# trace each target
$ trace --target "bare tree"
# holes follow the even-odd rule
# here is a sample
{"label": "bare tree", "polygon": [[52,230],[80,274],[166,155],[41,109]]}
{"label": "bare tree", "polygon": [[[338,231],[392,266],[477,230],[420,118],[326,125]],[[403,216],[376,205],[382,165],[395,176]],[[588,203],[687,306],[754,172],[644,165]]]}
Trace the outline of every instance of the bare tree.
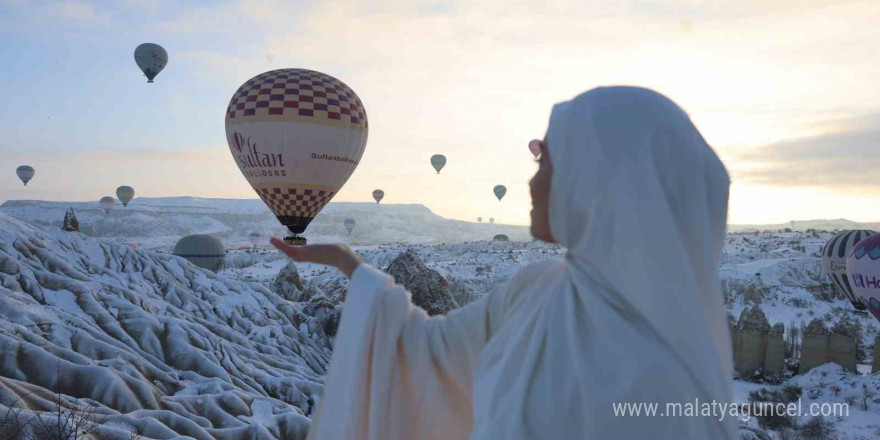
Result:
{"label": "bare tree", "polygon": [[[56,389],[54,396],[54,410],[49,413],[39,413],[29,422],[30,428],[26,430],[26,440],[86,440],[98,426],[107,418],[97,412],[97,407],[84,400],[74,398],[66,400],[61,390]],[[57,379],[56,383],[63,384],[64,382],[61,377],[61,364],[60,359],[57,364]]]}
{"label": "bare tree", "polygon": [[66,402],[61,393],[56,393],[54,402],[55,406],[54,412],[38,414],[31,423],[28,440],[87,440],[91,434],[102,422],[104,417],[96,412],[97,407],[79,399]]}
{"label": "bare tree", "polygon": [[0,420],[0,438],[7,440],[21,440],[23,437],[26,429],[29,424],[30,420],[22,420],[26,416],[16,407],[20,399],[16,399],[7,409]]}

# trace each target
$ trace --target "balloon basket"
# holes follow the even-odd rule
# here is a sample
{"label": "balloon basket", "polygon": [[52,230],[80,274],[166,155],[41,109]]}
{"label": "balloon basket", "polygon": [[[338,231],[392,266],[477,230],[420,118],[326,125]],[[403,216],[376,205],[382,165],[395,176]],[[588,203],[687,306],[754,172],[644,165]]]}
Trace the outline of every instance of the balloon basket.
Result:
{"label": "balloon basket", "polygon": [[308,240],[304,237],[298,236],[288,236],[290,237],[286,237],[282,240],[287,244],[293,246],[297,246],[306,245]]}

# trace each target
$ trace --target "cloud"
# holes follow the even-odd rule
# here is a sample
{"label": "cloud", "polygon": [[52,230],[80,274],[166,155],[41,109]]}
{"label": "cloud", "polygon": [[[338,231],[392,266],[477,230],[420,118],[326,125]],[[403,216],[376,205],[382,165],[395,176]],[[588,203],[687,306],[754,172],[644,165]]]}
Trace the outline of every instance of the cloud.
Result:
{"label": "cloud", "polygon": [[783,141],[740,152],[734,152],[730,157],[736,165],[732,170],[735,180],[746,183],[764,185],[806,187],[821,187],[840,190],[847,189],[880,191],[880,180],[875,178],[880,165],[880,114],[873,114],[864,117],[824,122],[820,127],[828,131],[811,136]]}
{"label": "cloud", "polygon": [[109,13],[97,11],[93,5],[86,3],[70,0],[54,4],[49,7],[50,12],[61,17],[83,23],[90,23],[99,24],[107,23],[112,19]]}

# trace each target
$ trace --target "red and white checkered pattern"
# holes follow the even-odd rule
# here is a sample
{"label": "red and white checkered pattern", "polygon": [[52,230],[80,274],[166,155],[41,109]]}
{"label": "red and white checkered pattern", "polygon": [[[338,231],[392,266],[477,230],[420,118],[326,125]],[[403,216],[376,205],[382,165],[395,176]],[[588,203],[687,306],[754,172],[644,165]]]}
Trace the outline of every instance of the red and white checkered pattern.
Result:
{"label": "red and white checkered pattern", "polygon": [[263,73],[249,80],[240,87],[231,100],[227,110],[226,125],[253,120],[306,121],[344,126],[348,128],[366,130],[368,126],[365,109],[357,95],[347,86],[336,78],[319,72],[303,69],[280,69]]}
{"label": "red and white checkered pattern", "polygon": [[336,192],[323,189],[291,188],[261,188],[256,191],[261,198],[276,216],[282,216],[312,218],[330,201]]}

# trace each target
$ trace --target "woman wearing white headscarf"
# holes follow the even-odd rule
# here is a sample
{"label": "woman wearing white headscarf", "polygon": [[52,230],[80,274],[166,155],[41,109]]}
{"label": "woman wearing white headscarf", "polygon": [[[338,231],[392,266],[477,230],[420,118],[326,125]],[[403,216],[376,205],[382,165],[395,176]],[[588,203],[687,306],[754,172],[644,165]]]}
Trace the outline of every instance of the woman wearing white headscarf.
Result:
{"label": "woman wearing white headscarf", "polygon": [[[416,439],[733,439],[736,423],[730,415],[661,417],[669,404],[730,403],[732,366],[729,336],[716,273],[725,233],[729,179],[723,165],[679,106],[658,93],[636,87],[597,88],[553,108],[539,170],[530,183],[533,202],[531,231],[536,238],[568,247],[566,258],[526,266],[502,288],[444,317],[431,317],[410,302],[408,293],[387,275],[362,263],[345,246],[329,245],[294,248],[272,241],[294,260],[334,265],[352,278],[319,411],[310,430],[309,439],[395,440]],[[659,403],[656,416],[614,415],[614,404]]]}

